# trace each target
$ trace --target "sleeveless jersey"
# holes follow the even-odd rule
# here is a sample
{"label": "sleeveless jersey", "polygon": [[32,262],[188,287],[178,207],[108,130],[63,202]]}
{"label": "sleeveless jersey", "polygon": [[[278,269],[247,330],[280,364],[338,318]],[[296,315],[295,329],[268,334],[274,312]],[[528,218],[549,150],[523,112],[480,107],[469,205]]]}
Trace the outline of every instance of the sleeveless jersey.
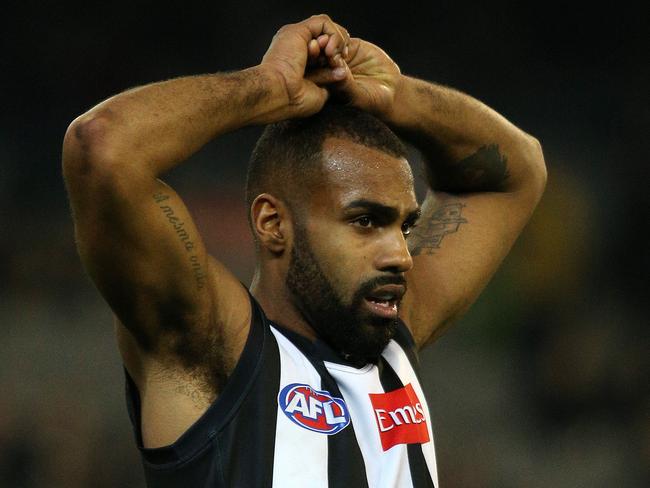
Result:
{"label": "sleeveless jersey", "polygon": [[268,320],[252,295],[253,316],[250,331],[240,359],[219,396],[201,417],[173,445],[153,449],[143,448],[140,425],[140,403],[137,387],[126,373],[127,405],[143,461],[147,487],[154,488],[242,487],[379,488],[438,487],[436,462],[429,410],[418,377],[418,360],[412,335],[401,321],[397,333],[384,350],[377,363],[358,368],[347,363],[322,341],[313,342]]}

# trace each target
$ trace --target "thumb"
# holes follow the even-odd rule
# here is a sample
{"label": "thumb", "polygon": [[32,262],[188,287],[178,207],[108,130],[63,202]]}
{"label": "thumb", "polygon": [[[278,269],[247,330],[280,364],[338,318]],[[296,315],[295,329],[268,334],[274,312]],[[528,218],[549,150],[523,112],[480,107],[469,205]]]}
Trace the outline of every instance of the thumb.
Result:
{"label": "thumb", "polygon": [[305,75],[305,78],[319,86],[321,86],[344,81],[348,77],[349,69],[347,65],[344,67],[337,67],[333,68],[329,67],[319,68],[308,71]]}
{"label": "thumb", "polygon": [[329,98],[330,94],[325,88],[312,84],[306,91],[304,97],[300,116],[306,117],[314,114],[320,111]]}
{"label": "thumb", "polygon": [[327,88],[333,98],[342,103],[355,103],[358,99],[363,98],[364,90],[362,86],[357,82],[355,80],[347,64],[345,64],[346,75],[340,79],[327,85]]}

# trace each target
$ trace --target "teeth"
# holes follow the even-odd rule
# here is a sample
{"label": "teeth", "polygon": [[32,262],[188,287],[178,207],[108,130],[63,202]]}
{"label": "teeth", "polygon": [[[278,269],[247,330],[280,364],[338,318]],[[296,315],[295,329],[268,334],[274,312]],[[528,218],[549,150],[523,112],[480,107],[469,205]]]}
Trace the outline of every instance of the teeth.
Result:
{"label": "teeth", "polygon": [[377,297],[371,297],[368,299],[376,303],[387,303],[391,301],[388,299]]}

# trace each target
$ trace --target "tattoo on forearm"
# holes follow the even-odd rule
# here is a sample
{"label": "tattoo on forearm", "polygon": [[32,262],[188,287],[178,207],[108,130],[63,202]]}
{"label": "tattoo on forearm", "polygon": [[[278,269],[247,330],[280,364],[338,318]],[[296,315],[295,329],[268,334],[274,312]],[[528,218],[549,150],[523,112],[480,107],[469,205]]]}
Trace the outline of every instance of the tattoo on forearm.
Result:
{"label": "tattoo on forearm", "polygon": [[497,191],[502,190],[509,175],[507,168],[507,158],[500,152],[497,144],[483,146],[470,156],[460,161],[454,165],[455,170],[454,175],[449,178],[450,182],[457,190],[474,191]]}
{"label": "tattoo on forearm", "polygon": [[419,220],[418,226],[414,229],[409,237],[409,246],[411,255],[415,256],[423,254],[434,254],[435,249],[439,249],[442,241],[446,235],[457,232],[461,224],[467,223],[466,219],[462,217],[461,213],[465,205],[461,203],[450,203],[436,208],[422,215]]}
{"label": "tattoo on forearm", "polygon": [[173,209],[168,205],[162,203],[169,199],[169,196],[162,193],[154,193],[153,198],[163,212],[179,238],[183,244],[185,249],[189,255],[189,260],[191,268],[193,272],[198,289],[202,289],[205,285],[206,276],[199,260],[199,256],[194,251],[196,246],[185,228],[185,224],[175,214]]}

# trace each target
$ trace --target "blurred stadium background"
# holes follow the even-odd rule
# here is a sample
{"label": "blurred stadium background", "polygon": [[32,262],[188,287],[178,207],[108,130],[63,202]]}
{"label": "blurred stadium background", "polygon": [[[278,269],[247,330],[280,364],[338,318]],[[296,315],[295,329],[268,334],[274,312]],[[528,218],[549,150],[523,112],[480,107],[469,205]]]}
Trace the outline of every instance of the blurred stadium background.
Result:
{"label": "blurred stadium background", "polygon": [[[548,189],[530,225],[478,303],[458,325],[423,355],[425,378],[434,419],[442,487],[650,487],[650,413],[647,305],[648,243],[644,229],[648,224],[648,34],[646,17],[623,2],[603,7],[553,6],[545,2],[429,2],[419,7],[403,1],[385,8],[376,3],[313,3],[232,1],[165,4],[157,2],[41,2],[26,0],[4,6],[2,25],[0,140],[0,415],[0,486],[11,488],[144,487],[124,402],[121,365],[114,341],[109,311],[83,271],[76,253],[60,168],[61,141],[69,121],[101,100],[129,87],[175,76],[238,69],[258,63],[277,27],[324,10],[353,33],[383,47],[406,73],[453,86],[476,96],[542,141],[549,171]],[[242,192],[246,161],[259,129],[246,129],[211,144],[166,178],[186,200],[211,251],[248,283],[253,261]]]}

